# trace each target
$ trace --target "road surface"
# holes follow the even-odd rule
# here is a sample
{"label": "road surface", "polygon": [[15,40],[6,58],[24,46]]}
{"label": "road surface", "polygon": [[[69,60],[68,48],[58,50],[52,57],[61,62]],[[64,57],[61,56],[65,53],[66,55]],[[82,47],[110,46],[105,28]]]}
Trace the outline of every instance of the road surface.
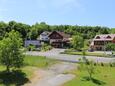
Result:
{"label": "road surface", "polygon": [[[47,58],[51,58],[64,61],[73,62],[79,62],[79,59],[83,57],[84,56],[76,55],[72,55],[64,54],[60,54],[60,53],[65,51],[65,49],[52,49],[52,50],[45,52],[29,51],[25,53],[27,54],[25,55],[29,55],[40,56],[46,56]],[[86,58],[93,60],[96,62],[100,62],[107,63],[113,62],[115,59],[115,58],[108,58],[102,57],[90,56],[86,56]]]}

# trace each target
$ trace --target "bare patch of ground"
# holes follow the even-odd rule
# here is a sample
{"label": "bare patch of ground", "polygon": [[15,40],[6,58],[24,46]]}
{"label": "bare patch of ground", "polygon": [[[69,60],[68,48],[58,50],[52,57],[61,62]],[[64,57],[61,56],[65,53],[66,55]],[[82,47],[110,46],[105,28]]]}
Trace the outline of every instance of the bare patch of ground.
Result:
{"label": "bare patch of ground", "polygon": [[72,79],[76,76],[75,75],[69,74],[65,74],[65,72],[68,72],[76,68],[76,65],[74,63],[60,62],[62,63],[58,63],[54,65],[51,65],[53,66],[46,68],[48,69],[39,69],[35,71],[33,76],[31,80],[30,79],[30,83],[29,83],[24,86],[59,86]]}

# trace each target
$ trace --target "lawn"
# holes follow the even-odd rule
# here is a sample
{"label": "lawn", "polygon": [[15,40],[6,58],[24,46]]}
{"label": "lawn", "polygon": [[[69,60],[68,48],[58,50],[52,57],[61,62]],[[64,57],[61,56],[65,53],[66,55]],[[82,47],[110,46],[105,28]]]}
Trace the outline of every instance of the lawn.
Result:
{"label": "lawn", "polygon": [[87,81],[88,74],[86,70],[77,70],[79,69],[72,71],[72,73],[76,75],[76,76],[77,77],[72,80],[64,84],[63,86],[115,86],[115,67],[105,66],[101,67],[103,66],[95,66],[95,74],[93,76],[93,80],[92,81],[88,80]]}
{"label": "lawn", "polygon": [[51,59],[41,56],[26,56],[24,59],[24,61],[25,65],[39,67],[39,68],[46,67],[47,67],[58,62],[58,61]]}
{"label": "lawn", "polygon": [[6,73],[5,70],[6,69],[5,66],[0,65],[0,86],[20,86],[28,82],[29,82],[29,81],[32,77],[35,70],[39,68],[42,68],[47,67],[53,64],[57,63],[57,61],[50,59],[40,56],[26,56],[24,59],[24,66],[19,70],[14,70],[14,71],[10,73]]}
{"label": "lawn", "polygon": [[[86,52],[86,56],[92,56],[105,57],[109,57],[111,56],[103,53],[91,52]],[[72,51],[68,50],[70,51],[67,50],[66,51],[61,53],[61,54],[65,54],[76,55],[83,55],[83,53],[81,52],[76,51]]]}

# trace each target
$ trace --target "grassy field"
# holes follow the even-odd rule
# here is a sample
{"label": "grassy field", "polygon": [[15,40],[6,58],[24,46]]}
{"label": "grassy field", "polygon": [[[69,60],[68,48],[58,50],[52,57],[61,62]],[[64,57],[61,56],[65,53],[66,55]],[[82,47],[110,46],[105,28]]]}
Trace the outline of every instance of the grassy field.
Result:
{"label": "grassy field", "polygon": [[39,68],[43,67],[46,67],[51,65],[57,63],[57,61],[52,59],[47,58],[42,56],[26,56],[24,59],[25,66],[26,65],[30,66],[41,67]]}
{"label": "grassy field", "polygon": [[[86,56],[92,56],[105,57],[109,57],[111,56],[103,53],[91,52],[86,52]],[[83,55],[83,53],[82,52],[72,51],[64,51],[66,52],[62,52],[61,54],[65,54],[76,55]]]}
{"label": "grassy field", "polygon": [[30,78],[32,77],[35,70],[39,68],[42,68],[47,67],[53,64],[57,63],[57,61],[50,59],[40,56],[26,56],[24,59],[24,63],[25,65],[19,70],[14,70],[14,71],[10,73],[6,73],[5,68],[6,70],[5,66],[0,65],[0,86],[20,86],[28,82],[29,82]]}
{"label": "grassy field", "polygon": [[72,80],[64,84],[63,86],[115,86],[115,67],[105,66],[104,67],[100,66],[96,66],[95,69],[95,74],[93,76],[93,80],[91,81],[87,79],[88,75],[87,71],[85,70],[83,70],[79,71],[81,70],[76,70],[72,71],[72,74],[75,74],[76,76],[77,77]]}

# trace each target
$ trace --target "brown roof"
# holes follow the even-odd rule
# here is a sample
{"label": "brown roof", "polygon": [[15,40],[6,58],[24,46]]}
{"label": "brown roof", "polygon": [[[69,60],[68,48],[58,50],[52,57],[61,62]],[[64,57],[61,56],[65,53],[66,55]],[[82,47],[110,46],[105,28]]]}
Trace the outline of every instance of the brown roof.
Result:
{"label": "brown roof", "polygon": [[70,38],[70,35],[63,32],[56,31],[58,32],[56,33],[58,33],[65,38]]}
{"label": "brown roof", "polygon": [[63,32],[58,31],[54,31],[50,33],[49,36],[54,32],[56,32],[62,36],[64,38],[70,38],[70,35]]}

